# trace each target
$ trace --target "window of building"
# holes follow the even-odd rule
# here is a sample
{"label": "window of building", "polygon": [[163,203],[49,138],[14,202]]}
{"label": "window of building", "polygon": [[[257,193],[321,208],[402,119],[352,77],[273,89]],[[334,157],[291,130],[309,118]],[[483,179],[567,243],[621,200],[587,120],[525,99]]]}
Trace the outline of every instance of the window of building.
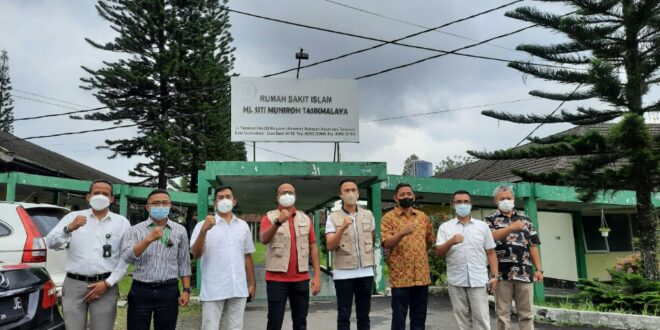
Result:
{"label": "window of building", "polygon": [[582,216],[583,221],[586,250],[589,252],[622,252],[633,251],[632,242],[632,232],[631,221],[632,216],[627,214],[606,214],[607,224],[611,230],[608,237],[603,237],[598,230],[601,224],[601,216]]}

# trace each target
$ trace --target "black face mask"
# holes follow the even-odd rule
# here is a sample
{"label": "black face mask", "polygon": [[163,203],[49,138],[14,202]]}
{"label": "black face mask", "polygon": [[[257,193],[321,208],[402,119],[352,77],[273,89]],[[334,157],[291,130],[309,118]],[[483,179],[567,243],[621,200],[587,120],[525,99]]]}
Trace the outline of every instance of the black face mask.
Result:
{"label": "black face mask", "polygon": [[408,208],[413,206],[414,202],[415,201],[411,198],[403,198],[398,200],[399,204],[402,208]]}

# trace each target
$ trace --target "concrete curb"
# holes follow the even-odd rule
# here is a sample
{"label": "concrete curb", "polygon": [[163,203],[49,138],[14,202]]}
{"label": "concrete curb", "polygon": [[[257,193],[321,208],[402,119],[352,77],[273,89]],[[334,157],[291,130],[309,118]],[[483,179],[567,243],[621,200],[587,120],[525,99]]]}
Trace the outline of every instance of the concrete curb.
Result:
{"label": "concrete curb", "polygon": [[[585,311],[547,307],[543,306],[533,305],[533,312],[536,319],[541,319],[555,322],[597,327],[604,327],[616,329],[624,329],[655,330],[660,329],[660,317],[640,315],[605,312]],[[489,304],[493,309],[495,302],[493,296],[489,296]],[[515,302],[512,303],[511,313],[517,315]]]}
{"label": "concrete curb", "polygon": [[536,306],[534,306],[536,316],[548,320],[555,322],[560,322],[600,327],[607,327],[617,329],[642,329],[655,330],[660,329],[660,317],[640,315],[602,312],[571,310],[565,309]]}

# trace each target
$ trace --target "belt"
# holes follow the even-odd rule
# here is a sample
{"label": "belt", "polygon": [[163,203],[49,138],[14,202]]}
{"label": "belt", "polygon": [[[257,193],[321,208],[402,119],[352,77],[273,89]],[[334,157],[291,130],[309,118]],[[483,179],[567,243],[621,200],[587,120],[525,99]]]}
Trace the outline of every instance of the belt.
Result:
{"label": "belt", "polygon": [[174,278],[174,279],[165,280],[165,281],[148,282],[144,282],[136,280],[133,280],[132,283],[137,285],[144,286],[152,288],[168,286],[173,285],[178,285],[178,279]]}
{"label": "belt", "polygon": [[107,279],[111,274],[110,272],[102,274],[93,275],[89,276],[76,274],[67,272],[66,276],[69,278],[81,281],[88,282],[95,282]]}

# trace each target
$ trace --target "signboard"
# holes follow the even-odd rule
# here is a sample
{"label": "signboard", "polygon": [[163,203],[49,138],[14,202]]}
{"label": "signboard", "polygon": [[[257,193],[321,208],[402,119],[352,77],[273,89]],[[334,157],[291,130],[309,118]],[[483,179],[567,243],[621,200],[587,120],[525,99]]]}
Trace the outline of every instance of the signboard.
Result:
{"label": "signboard", "polygon": [[356,80],[315,79],[264,78],[231,77],[231,141],[256,142],[359,142],[358,88]]}

